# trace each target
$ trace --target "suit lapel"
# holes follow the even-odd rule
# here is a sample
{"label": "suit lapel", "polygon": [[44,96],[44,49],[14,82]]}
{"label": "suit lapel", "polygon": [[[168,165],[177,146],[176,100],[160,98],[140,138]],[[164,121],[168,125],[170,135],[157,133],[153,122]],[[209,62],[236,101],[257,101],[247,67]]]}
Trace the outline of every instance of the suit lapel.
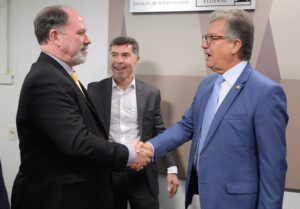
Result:
{"label": "suit lapel", "polygon": [[136,90],[137,108],[138,119],[139,129],[139,133],[141,137],[142,135],[143,129],[142,125],[143,123],[142,119],[143,121],[145,106],[144,85],[140,81],[136,79]]}
{"label": "suit lapel", "polygon": [[225,114],[228,110],[234,101],[238,96],[245,86],[249,76],[253,70],[249,62],[239,77],[226,96],[221,105],[217,111],[214,117],[208,132],[207,137],[202,150],[201,153],[204,151],[210,142],[213,135],[223,118]]}
{"label": "suit lapel", "polygon": [[[50,56],[42,52],[41,52],[40,56],[38,59],[38,61],[45,62],[47,62],[54,66],[57,70],[61,72],[73,87],[75,89],[76,93],[87,105],[90,110],[93,114],[95,118],[99,120],[104,129],[104,124],[100,117],[98,115],[94,106],[93,105],[92,100],[89,98],[88,93],[83,85],[80,83],[83,93],[81,91],[79,88],[68,73],[67,72],[57,61]],[[83,95],[84,92],[85,95]]]}
{"label": "suit lapel", "polygon": [[[93,114],[95,118],[99,121],[104,131],[105,130],[106,130],[105,128],[105,124],[102,117],[100,117],[96,110],[97,110],[97,109],[89,96],[89,95],[85,88],[81,85],[83,91],[85,95],[85,100],[90,110]],[[108,132],[106,131],[106,135],[108,135]]]}
{"label": "suit lapel", "polygon": [[103,98],[105,98],[103,104],[102,110],[104,111],[104,118],[108,133],[110,129],[111,112],[111,108],[112,92],[112,78],[109,79],[107,79],[105,83],[104,88],[99,89],[100,91],[104,96]]}
{"label": "suit lapel", "polygon": [[[53,58],[50,56],[42,52],[41,51],[39,58],[38,57],[38,62],[45,62],[52,65],[53,67],[59,71],[64,75],[70,79],[71,82],[72,80],[72,79],[65,69]],[[76,85],[75,82],[74,84]]]}
{"label": "suit lapel", "polygon": [[[81,96],[88,104],[88,99],[84,96],[87,95],[87,92],[84,86],[80,83],[80,85],[83,91],[83,93],[81,91],[79,88],[68,73],[63,67],[62,65],[58,63],[55,59],[48,55],[42,52],[41,51],[40,58],[39,56],[38,61],[47,62],[54,66],[55,68],[63,74],[73,87],[76,91],[80,98]],[[84,92],[85,95],[83,95]]]}

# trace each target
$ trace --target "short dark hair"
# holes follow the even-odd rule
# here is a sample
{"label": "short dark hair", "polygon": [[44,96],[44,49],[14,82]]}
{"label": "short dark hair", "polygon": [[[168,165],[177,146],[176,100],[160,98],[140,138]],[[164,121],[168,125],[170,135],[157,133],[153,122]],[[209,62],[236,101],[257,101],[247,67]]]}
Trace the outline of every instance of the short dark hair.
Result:
{"label": "short dark hair", "polygon": [[35,16],[34,25],[35,34],[39,44],[41,45],[42,44],[47,43],[49,37],[49,33],[51,29],[63,26],[67,24],[68,20],[68,14],[63,10],[64,6],[50,6],[52,7],[47,7],[40,11],[36,17]]}
{"label": "short dark hair", "polygon": [[132,47],[133,53],[137,55],[138,57],[139,55],[139,46],[136,40],[133,38],[126,36],[122,36],[115,38],[111,41],[110,46],[110,51],[112,46],[128,45],[132,45]]}
{"label": "short dark hair", "polygon": [[254,25],[252,19],[249,14],[249,13],[243,10],[239,10],[234,9],[230,10],[221,10],[213,12],[210,16],[209,23],[211,23],[217,20],[221,19],[226,21],[226,27],[225,31],[226,35],[229,39],[234,39],[236,38],[241,40],[242,44],[242,46],[240,50],[238,55],[240,60],[250,60],[252,53],[254,37]]}

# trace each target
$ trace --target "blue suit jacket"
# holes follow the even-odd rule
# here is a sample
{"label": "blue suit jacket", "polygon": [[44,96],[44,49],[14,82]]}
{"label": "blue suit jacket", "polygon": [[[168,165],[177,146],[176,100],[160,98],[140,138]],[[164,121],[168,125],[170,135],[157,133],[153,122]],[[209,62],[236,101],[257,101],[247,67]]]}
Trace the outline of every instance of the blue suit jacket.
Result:
{"label": "blue suit jacket", "polygon": [[[243,71],[232,88],[224,99],[213,120],[204,146],[200,154],[198,177],[198,189],[201,201],[201,209],[281,209],[282,205],[285,181],[285,175],[287,170],[285,132],[288,120],[286,98],[284,91],[279,85],[256,71],[248,64]],[[212,90],[216,75],[211,75],[204,79],[199,86],[191,107],[187,110],[182,119],[164,132],[150,141],[153,145],[155,150],[155,158],[159,158],[192,138],[186,184],[186,209],[191,202],[193,194],[197,193],[195,185],[195,177],[192,173],[192,163],[195,157],[196,141],[200,135],[203,116],[207,101]]]}

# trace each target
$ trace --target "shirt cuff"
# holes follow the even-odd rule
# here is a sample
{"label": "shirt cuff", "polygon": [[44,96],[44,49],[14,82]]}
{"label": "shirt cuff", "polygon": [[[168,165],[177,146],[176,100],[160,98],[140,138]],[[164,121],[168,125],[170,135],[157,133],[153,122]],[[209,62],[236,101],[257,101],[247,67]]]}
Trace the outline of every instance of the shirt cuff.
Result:
{"label": "shirt cuff", "polygon": [[149,142],[145,142],[151,146],[153,152],[153,156],[151,161],[154,162],[155,162],[154,155],[155,157],[155,153],[154,146]]}
{"label": "shirt cuff", "polygon": [[123,144],[128,148],[129,151],[129,155],[127,165],[132,165],[134,163],[137,156],[135,149],[135,148],[136,147],[131,144]]}
{"label": "shirt cuff", "polygon": [[178,174],[178,170],[177,166],[171,166],[167,168],[167,173],[170,174]]}

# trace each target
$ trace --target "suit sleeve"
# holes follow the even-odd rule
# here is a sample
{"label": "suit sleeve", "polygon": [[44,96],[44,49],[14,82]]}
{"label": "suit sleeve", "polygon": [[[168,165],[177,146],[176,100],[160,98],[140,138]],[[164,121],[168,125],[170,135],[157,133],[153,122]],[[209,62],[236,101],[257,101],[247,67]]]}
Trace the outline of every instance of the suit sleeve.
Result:
{"label": "suit sleeve", "polygon": [[[159,90],[156,95],[157,95],[155,99],[155,115],[154,128],[154,132],[153,136],[156,136],[161,133],[165,131],[165,127],[163,122],[161,108],[161,95]],[[171,152],[169,153],[168,153],[160,159],[166,168],[173,166],[177,166],[174,158]]]}
{"label": "suit sleeve", "polygon": [[27,105],[30,111],[30,115],[35,124],[40,129],[36,131],[43,132],[62,154],[71,160],[75,160],[79,162],[91,164],[104,168],[109,168],[115,170],[121,170],[126,166],[128,158],[128,149],[123,145],[109,142],[100,134],[101,130],[97,133],[97,124],[91,114],[92,114],[89,108],[86,104],[83,98],[78,97],[72,85],[67,82],[65,77],[55,76],[51,77],[51,75],[43,74],[36,78],[34,82],[30,82],[31,86],[28,86],[28,92],[30,100]]}
{"label": "suit sleeve", "polygon": [[154,117],[154,124],[153,135],[155,136],[165,131],[165,127],[163,122],[161,110],[161,104],[160,106],[161,100],[161,98],[159,90],[156,94],[155,100]]}
{"label": "suit sleeve", "polygon": [[195,100],[194,101],[190,108],[186,111],[181,120],[173,125],[169,128],[164,131],[164,132],[153,138],[149,141],[153,146],[155,151],[155,160],[157,160],[163,157],[163,156],[177,148],[189,140],[192,139],[194,133],[193,118],[193,107]]}
{"label": "suit sleeve", "polygon": [[287,170],[286,153],[286,132],[285,132],[288,120],[286,109],[287,109],[286,98],[284,93],[281,87],[277,85],[277,86],[271,88],[260,100],[254,118],[256,139],[259,159],[259,173],[260,177],[259,188],[259,196],[258,209],[266,209],[270,208],[275,209],[281,209],[285,184],[285,175]]}

